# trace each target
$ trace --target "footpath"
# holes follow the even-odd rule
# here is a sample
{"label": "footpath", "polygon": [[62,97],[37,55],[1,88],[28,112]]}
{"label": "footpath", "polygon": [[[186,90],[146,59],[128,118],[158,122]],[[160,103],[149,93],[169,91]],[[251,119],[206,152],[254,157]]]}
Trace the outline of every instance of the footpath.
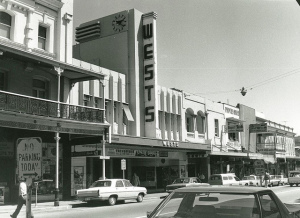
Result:
{"label": "footpath", "polygon": [[[59,206],[54,206],[54,200],[52,201],[38,203],[32,202],[31,208],[33,212],[38,211],[42,211],[40,210],[46,211],[61,210],[65,210],[70,209],[84,203],[85,202],[83,202],[79,200],[75,200],[63,201],[64,200],[59,201]],[[13,213],[16,208],[17,204],[6,204],[4,205],[0,205],[0,216],[1,218],[5,216],[6,217]],[[168,195],[168,193],[164,192],[160,193],[152,193],[148,194],[144,197],[144,201],[157,199],[161,199],[160,198]],[[24,204],[23,207],[21,211],[26,210],[26,206]]]}

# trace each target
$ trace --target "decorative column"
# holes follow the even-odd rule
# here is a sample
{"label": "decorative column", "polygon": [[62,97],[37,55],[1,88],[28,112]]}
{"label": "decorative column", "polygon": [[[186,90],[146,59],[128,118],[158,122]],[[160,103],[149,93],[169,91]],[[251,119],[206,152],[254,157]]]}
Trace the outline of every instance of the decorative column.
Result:
{"label": "decorative column", "polygon": [[59,136],[59,132],[56,132],[55,135],[54,140],[55,138],[56,144],[56,169],[55,186],[55,191],[54,191],[55,193],[54,206],[59,206],[59,142],[60,138]]}
{"label": "decorative column", "polygon": [[26,50],[31,51],[31,50],[34,46],[33,45],[33,38],[32,33],[33,35],[32,20],[33,12],[32,10],[28,10],[27,13],[27,20],[25,30],[26,28],[25,39]]}
{"label": "decorative column", "polygon": [[[60,138],[59,135],[59,131],[60,123],[57,123],[57,131],[55,132],[55,136],[54,138],[56,142],[56,168],[55,187],[55,193],[54,206],[59,206],[59,142]],[[63,71],[64,70],[59,67],[55,67],[53,68],[57,71],[58,77],[58,85],[57,94],[58,92],[57,99],[57,117],[61,117],[60,112],[60,82],[61,74]]]}

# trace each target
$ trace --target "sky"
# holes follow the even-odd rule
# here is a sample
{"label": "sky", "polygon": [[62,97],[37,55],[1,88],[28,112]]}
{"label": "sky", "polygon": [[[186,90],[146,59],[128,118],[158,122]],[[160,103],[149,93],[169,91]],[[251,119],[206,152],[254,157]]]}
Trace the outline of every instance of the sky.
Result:
{"label": "sky", "polygon": [[[226,103],[235,106],[239,103],[250,107],[264,114],[266,119],[294,128],[295,134],[300,135],[300,7],[295,0],[108,0],[74,0],[74,28],[85,22],[125,10],[134,8],[144,13],[155,11],[158,15],[157,20],[157,61],[158,85],[170,88],[175,88],[204,97],[213,101]],[[247,93],[244,97],[240,92],[241,87],[246,87]]]}

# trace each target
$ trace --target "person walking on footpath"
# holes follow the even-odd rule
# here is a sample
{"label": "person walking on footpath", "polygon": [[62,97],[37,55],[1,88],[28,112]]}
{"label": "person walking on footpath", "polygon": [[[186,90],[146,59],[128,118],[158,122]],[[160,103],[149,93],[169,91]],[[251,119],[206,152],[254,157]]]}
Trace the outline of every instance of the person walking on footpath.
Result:
{"label": "person walking on footpath", "polygon": [[[18,202],[17,207],[14,213],[10,215],[10,217],[15,218],[17,218],[18,215],[23,206],[24,203],[26,206],[27,190],[27,186],[25,182],[26,181],[19,181],[19,189]],[[31,211],[31,218],[35,218],[34,217],[32,213]]]}
{"label": "person walking on footpath", "polygon": [[132,179],[133,186],[140,186],[140,182],[139,178],[136,174],[135,172]]}
{"label": "person walking on footpath", "polygon": [[269,173],[266,171],[264,177],[265,186],[267,189],[268,185],[268,182],[270,179]]}

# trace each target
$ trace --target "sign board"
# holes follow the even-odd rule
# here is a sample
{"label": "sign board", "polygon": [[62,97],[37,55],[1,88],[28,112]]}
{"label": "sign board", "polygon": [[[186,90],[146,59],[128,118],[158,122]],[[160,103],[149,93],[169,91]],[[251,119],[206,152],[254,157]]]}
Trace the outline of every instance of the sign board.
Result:
{"label": "sign board", "polygon": [[234,125],[228,125],[227,130],[228,133],[230,133],[243,132],[244,131],[243,124],[238,124]]}
{"label": "sign board", "polygon": [[121,161],[121,170],[126,170],[126,161],[127,160],[123,159]]}
{"label": "sign board", "polygon": [[42,142],[41,138],[37,137],[38,138],[21,138],[17,140],[17,155],[18,171],[18,175],[19,179],[23,180],[29,178],[31,178],[37,180],[42,178]]}
{"label": "sign board", "polygon": [[110,159],[110,156],[100,156],[100,159]]}
{"label": "sign board", "polygon": [[255,169],[256,168],[264,168],[264,161],[262,160],[255,160],[253,165]]}
{"label": "sign board", "polygon": [[265,174],[265,168],[255,168],[255,174],[259,176],[261,176]]}
{"label": "sign board", "polygon": [[250,133],[254,133],[267,132],[268,131],[267,124],[268,123],[263,123],[259,124],[250,124],[249,127],[249,131]]}

